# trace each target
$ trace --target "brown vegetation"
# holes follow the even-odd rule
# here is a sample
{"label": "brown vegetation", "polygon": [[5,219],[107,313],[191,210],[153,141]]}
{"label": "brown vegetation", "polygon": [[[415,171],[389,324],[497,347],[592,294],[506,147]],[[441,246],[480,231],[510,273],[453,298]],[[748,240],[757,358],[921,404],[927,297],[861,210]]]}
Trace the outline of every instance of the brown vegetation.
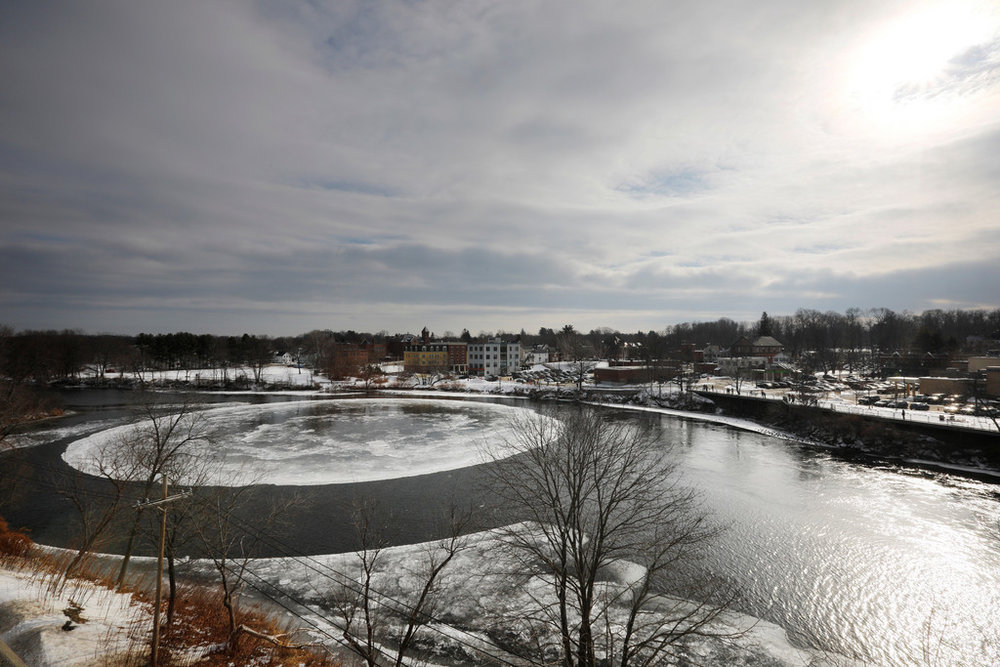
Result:
{"label": "brown vegetation", "polygon": [[24,530],[11,530],[6,520],[0,515],[0,558],[13,557],[22,557],[26,555],[31,548],[33,544]]}
{"label": "brown vegetation", "polygon": [[[173,623],[164,627],[161,637],[160,665],[175,664],[171,657],[185,655],[185,664],[190,664],[190,656],[200,649],[204,651],[203,657],[193,664],[204,665],[266,665],[298,667],[340,666],[341,662],[330,657],[322,646],[304,644],[305,638],[285,620],[273,613],[256,607],[239,608],[241,640],[231,647],[229,620],[219,607],[217,591],[213,588],[197,585],[188,585],[181,588]],[[22,531],[12,530],[0,516],[0,568],[35,572],[40,578],[50,581],[53,593],[61,584],[66,567],[65,558],[56,557],[33,548],[33,543]],[[116,588],[114,576],[95,566],[85,565],[77,570],[75,581],[87,581],[110,590]],[[135,627],[129,664],[145,664],[148,659],[149,628]],[[144,581],[131,576],[123,591],[131,596],[136,604],[152,608],[152,596]]]}

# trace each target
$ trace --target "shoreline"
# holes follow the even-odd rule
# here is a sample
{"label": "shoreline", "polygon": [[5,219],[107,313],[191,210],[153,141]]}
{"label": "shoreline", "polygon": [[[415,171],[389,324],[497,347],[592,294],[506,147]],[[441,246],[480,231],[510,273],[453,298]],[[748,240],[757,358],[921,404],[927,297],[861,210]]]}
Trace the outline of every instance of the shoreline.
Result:
{"label": "shoreline", "polygon": [[[643,387],[588,388],[578,392],[575,388],[507,383],[487,383],[476,378],[477,382],[465,384],[465,389],[428,387],[365,387],[347,383],[325,382],[321,385],[291,389],[279,383],[274,389],[263,387],[255,389],[209,388],[176,379],[153,380],[144,386],[157,392],[188,391],[211,396],[283,396],[316,399],[385,396],[434,398],[450,400],[507,399],[515,401],[546,401],[577,402],[598,407],[653,413],[723,425],[841,454],[846,459],[861,458],[919,469],[941,471],[1000,483],[1000,433],[948,424],[934,424],[888,419],[884,415],[841,412],[825,406],[803,406],[739,395],[670,392],[656,398]],[[96,386],[89,383],[59,387],[61,391],[104,390],[134,391],[142,389],[134,383],[102,383]],[[970,448],[954,441],[958,439],[995,439],[995,453],[988,444]],[[712,412],[675,406],[670,403],[715,408]]]}

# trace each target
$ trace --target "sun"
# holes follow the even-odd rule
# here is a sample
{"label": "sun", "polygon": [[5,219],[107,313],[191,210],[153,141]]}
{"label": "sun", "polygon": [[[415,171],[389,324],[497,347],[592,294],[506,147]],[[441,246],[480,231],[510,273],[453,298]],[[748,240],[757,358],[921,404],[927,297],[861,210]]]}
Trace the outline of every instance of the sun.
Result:
{"label": "sun", "polygon": [[951,2],[920,9],[894,18],[872,30],[856,52],[849,77],[850,96],[859,110],[888,122],[900,122],[903,116],[923,122],[947,109],[960,87],[960,64],[963,57],[977,47],[996,40],[1000,22],[995,6],[966,4]]}

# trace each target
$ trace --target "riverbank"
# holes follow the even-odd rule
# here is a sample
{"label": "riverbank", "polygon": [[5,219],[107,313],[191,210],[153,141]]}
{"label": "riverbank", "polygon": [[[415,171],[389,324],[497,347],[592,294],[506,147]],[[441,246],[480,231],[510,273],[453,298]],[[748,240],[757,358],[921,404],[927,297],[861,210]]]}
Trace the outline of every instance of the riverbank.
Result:
{"label": "riverbank", "polygon": [[921,466],[933,465],[964,474],[973,474],[996,478],[1000,473],[1000,433],[955,427],[951,425],[883,418],[878,415],[852,414],[834,411],[823,407],[788,403],[745,396],[715,394],[710,397],[723,413],[755,422],[787,433],[801,440],[835,449],[842,456],[849,458],[861,456],[884,459]]}
{"label": "riverbank", "polygon": [[541,402],[553,401],[649,408],[678,417],[709,421],[831,449],[847,460],[863,457],[925,468],[934,467],[960,474],[997,479],[1000,475],[1000,432],[990,420],[967,418],[961,420],[931,419],[933,415],[880,410],[875,408],[859,409],[830,400],[808,405],[783,401],[778,394],[761,396],[719,391],[680,391],[671,385],[653,390],[636,386],[587,386],[578,390],[576,386],[519,382],[506,378],[487,380],[478,376],[452,380],[429,386],[387,374],[388,382],[369,386],[360,380],[332,382],[321,376],[281,366],[266,367],[257,386],[247,382],[247,372],[230,371],[244,383],[240,387],[224,386],[210,371],[174,371],[149,374],[140,386],[132,377],[108,377],[86,383],[80,388],[191,390],[217,395],[283,394],[307,397],[328,397],[344,393],[451,398],[498,397]]}

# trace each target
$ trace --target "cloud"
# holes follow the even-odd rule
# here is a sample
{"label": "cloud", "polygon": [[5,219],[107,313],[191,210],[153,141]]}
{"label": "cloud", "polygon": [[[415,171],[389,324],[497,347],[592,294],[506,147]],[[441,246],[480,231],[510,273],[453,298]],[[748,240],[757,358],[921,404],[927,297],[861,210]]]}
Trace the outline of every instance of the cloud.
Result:
{"label": "cloud", "polygon": [[[962,98],[922,124],[889,121],[853,100],[842,70],[860,38],[909,8],[902,2],[862,8],[850,3],[639,3],[625,8],[598,3],[286,3],[264,6],[235,2],[23,4],[10,7],[0,35],[0,307],[14,326],[81,326],[103,330],[139,326],[153,316],[169,328],[171,311],[191,329],[229,330],[226,322],[286,327],[284,334],[351,320],[353,328],[417,327],[406,319],[448,318],[431,328],[529,327],[578,316],[601,326],[657,328],[669,317],[733,316],[752,301],[774,299],[768,312],[840,301],[860,306],[884,284],[883,305],[923,303],[891,277],[948,270],[934,294],[957,303],[990,303],[958,277],[963,262],[978,266],[1000,254],[994,228],[998,208],[1000,84],[993,75],[994,41],[971,46],[953,58],[951,72]],[[829,280],[807,280],[820,265],[831,272]],[[474,313],[490,326],[467,321],[461,313]]]}

